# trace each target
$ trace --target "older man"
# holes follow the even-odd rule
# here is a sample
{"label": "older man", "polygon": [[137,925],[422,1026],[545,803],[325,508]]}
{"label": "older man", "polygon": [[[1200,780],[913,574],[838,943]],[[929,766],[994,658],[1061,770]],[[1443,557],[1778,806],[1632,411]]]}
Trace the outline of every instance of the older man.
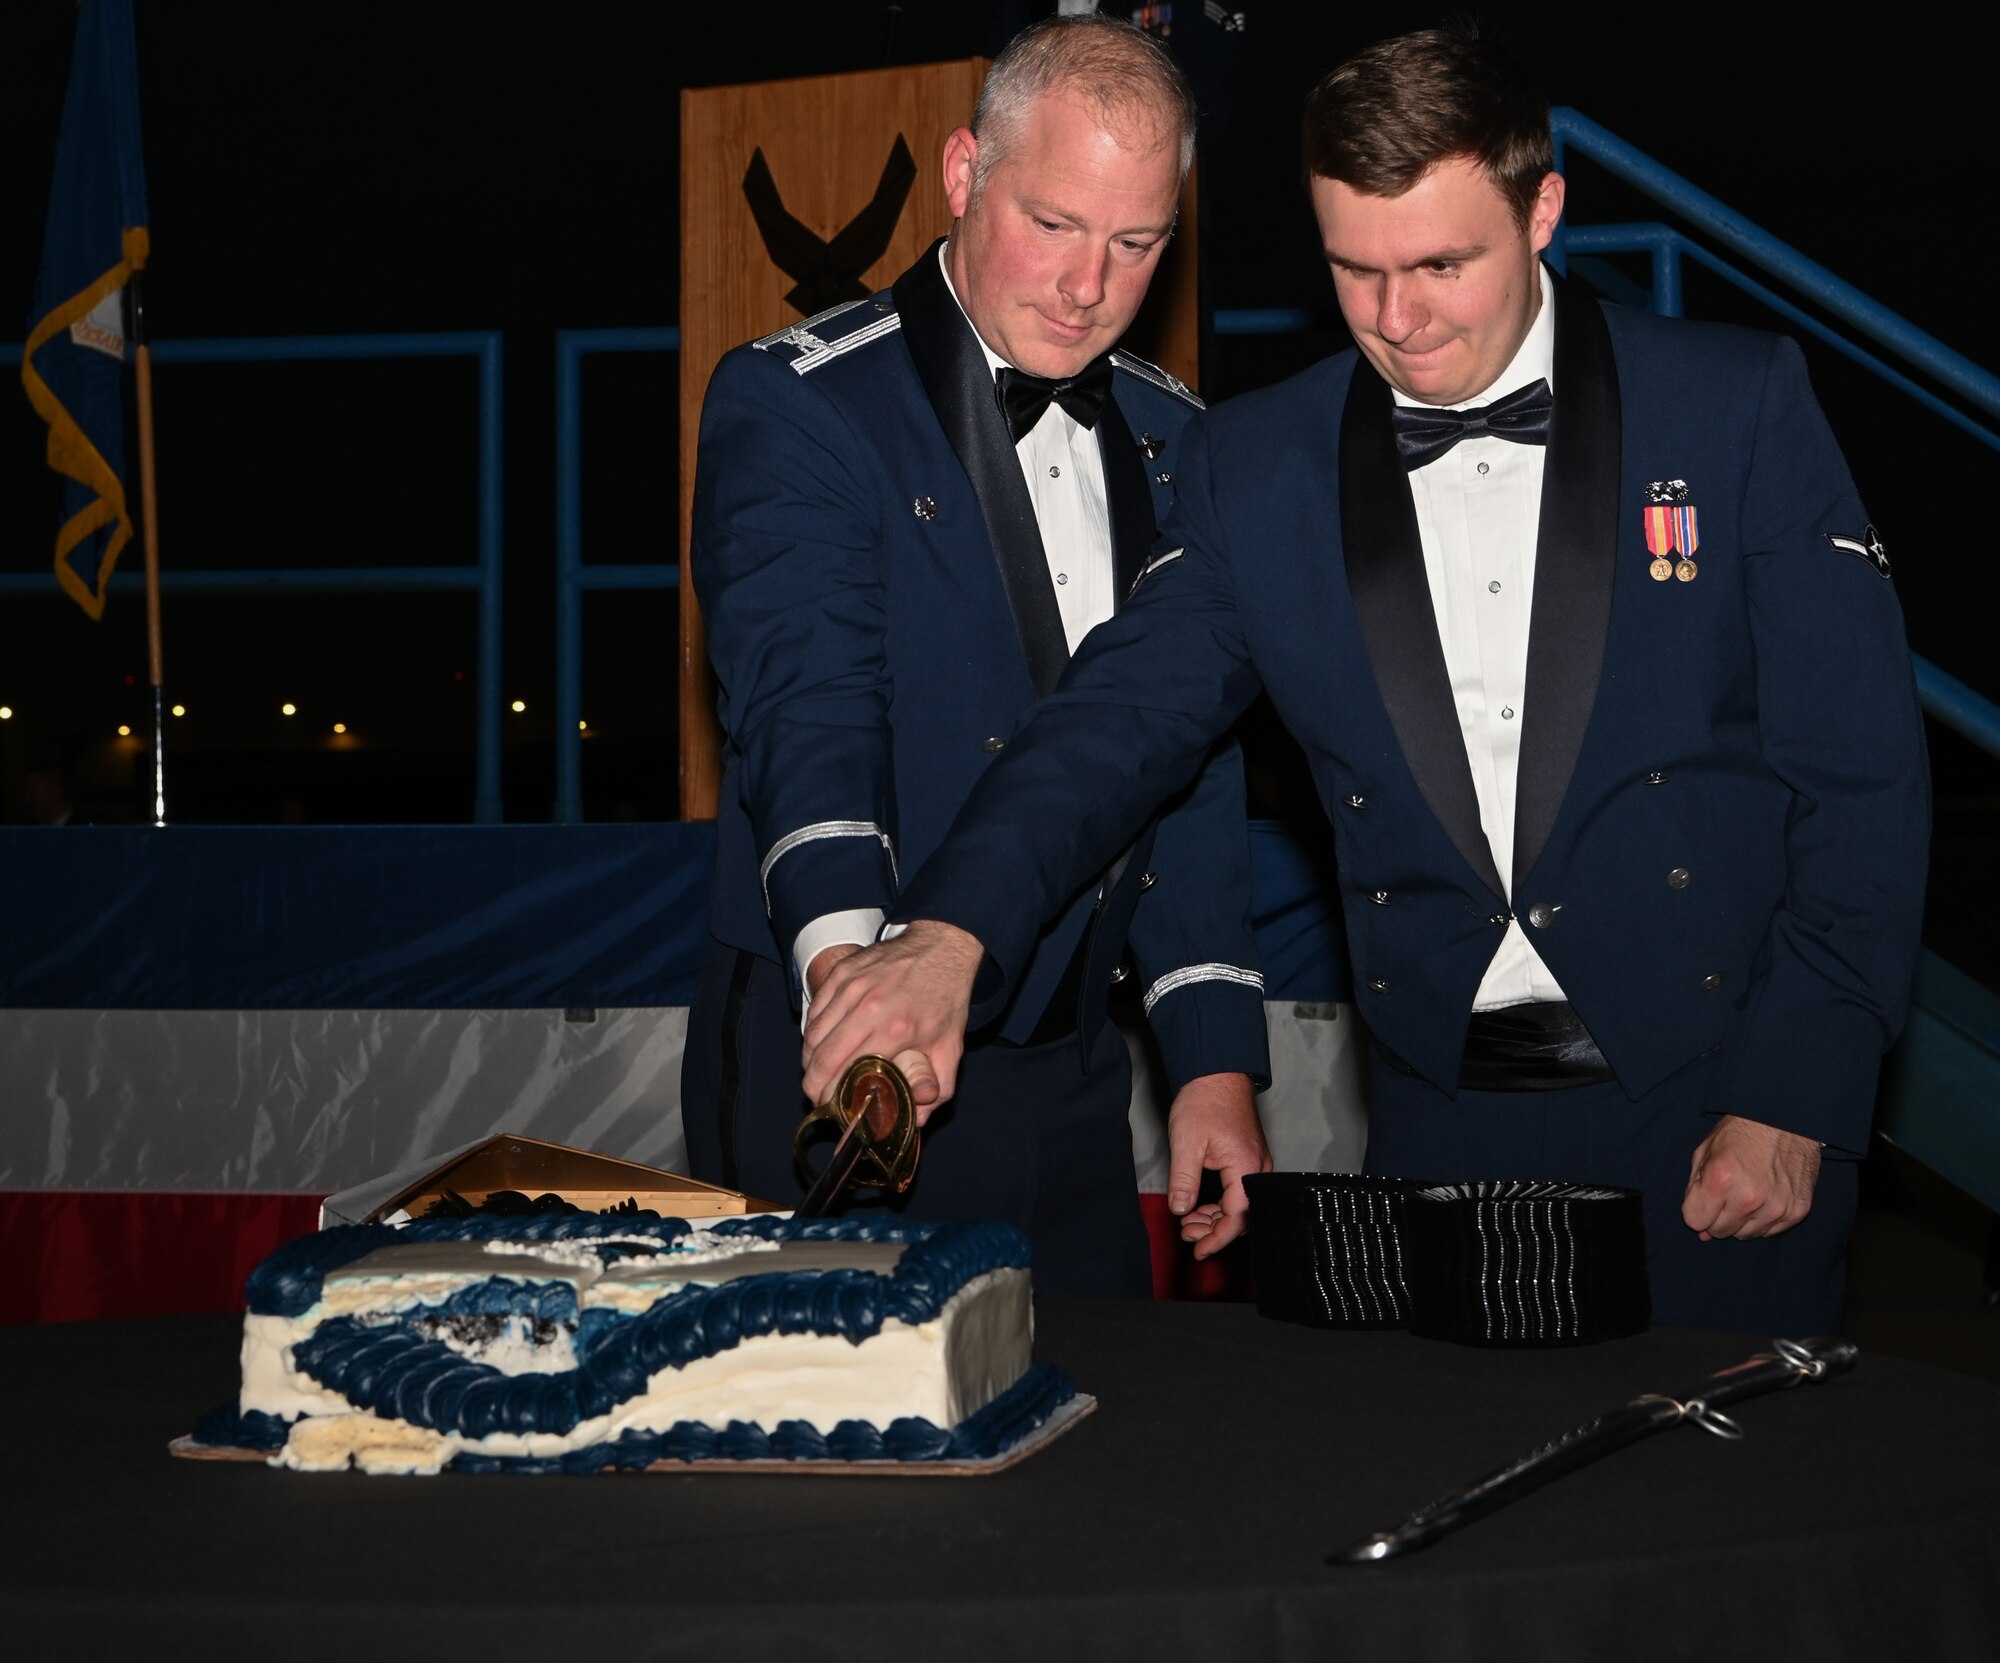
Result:
{"label": "older man", "polygon": [[[1094,18],[1049,20],[1026,31],[994,63],[970,127],[951,134],[942,161],[954,229],[885,292],[735,351],[720,364],[703,407],[692,549],[728,738],[709,962],[692,1018],[682,1101],[696,1174],[781,1199],[800,1194],[790,1143],[802,1110],[798,1013],[842,958],[875,939],[901,888],[1091,628],[1112,615],[1140,572],[1170,498],[1180,432],[1200,402],[1171,375],[1113,348],[1137,311],[1170,236],[1192,148],[1193,105],[1170,57],[1135,28]],[[1048,899],[1008,991],[967,1056],[951,1108],[932,1122],[908,1213],[919,1217],[1004,1217],[1028,1231],[1043,1292],[1145,1295],[1151,1281],[1128,1136],[1129,1062],[1104,1005],[1128,943],[1176,1093],[1171,1112],[1172,1201],[1205,1254],[1234,1232],[1193,1201],[1204,1165],[1235,1178],[1268,1164],[1251,1085],[1267,1071],[1261,988],[1247,923],[1247,843],[1238,758],[1205,745],[1174,805]]]}
{"label": "older man", "polygon": [[1024,927],[1113,846],[1263,686],[1307,753],[1336,838],[1359,1005],[1375,1037],[1368,1168],[1436,1180],[1553,1178],[1629,1185],[1643,1191],[1656,1320],[1773,1333],[1831,1329],[1880,1058],[1904,1017],[1917,940],[1929,821],[1923,733],[1889,565],[1789,340],[1608,309],[1540,266],[1563,207],[1544,98],[1475,37],[1433,30],[1376,46],[1332,73],[1307,104],[1305,167],[1335,290],[1358,349],[1208,415],[1189,428],[1173,518],[1132,606],[1097,635],[899,903],[908,934],[835,971],[810,1022],[808,1087],[869,1038],[928,1051],[945,1093],[982,950],[989,982],[1003,984],[1020,960]]}

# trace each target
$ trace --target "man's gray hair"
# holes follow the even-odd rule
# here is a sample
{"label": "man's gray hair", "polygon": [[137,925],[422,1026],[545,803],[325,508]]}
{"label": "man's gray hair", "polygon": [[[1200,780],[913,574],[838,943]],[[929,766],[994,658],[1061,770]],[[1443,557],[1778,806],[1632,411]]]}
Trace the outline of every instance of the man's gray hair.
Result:
{"label": "man's gray hair", "polygon": [[1080,97],[1110,131],[1162,143],[1178,140],[1180,176],[1184,183],[1193,159],[1197,110],[1189,85],[1165,46],[1131,23],[1095,15],[1055,16],[1028,26],[1003,49],[986,76],[971,125],[978,146],[970,189],[976,198],[987,175],[1017,141],[1033,102],[1052,91]]}

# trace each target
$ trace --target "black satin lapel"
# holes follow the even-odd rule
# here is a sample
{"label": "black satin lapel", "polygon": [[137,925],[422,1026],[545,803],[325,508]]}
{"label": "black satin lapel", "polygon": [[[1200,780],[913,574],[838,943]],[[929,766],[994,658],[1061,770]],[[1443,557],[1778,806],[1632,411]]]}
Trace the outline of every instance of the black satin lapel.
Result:
{"label": "black satin lapel", "polygon": [[1514,872],[1517,882],[1525,881],[1543,850],[1570,781],[1597,694],[1610,616],[1618,538],[1621,407],[1609,334],[1597,302],[1571,284],[1555,290],[1554,405],[1541,500],[1517,784]]}
{"label": "black satin lapel", "polygon": [[1413,499],[1391,430],[1392,399],[1388,387],[1363,360],[1356,367],[1341,422],[1339,469],[1341,532],[1349,588],[1374,676],[1407,763],[1429,807],[1473,871],[1499,896],[1505,893],[1484,831],[1430,594]]}
{"label": "black satin lapel", "polygon": [[945,283],[934,245],[893,286],[902,333],[935,413],[976,494],[1019,636],[1033,687],[1038,697],[1054,688],[1068,660],[1067,644],[1034,509],[978,339]]}
{"label": "black satin lapel", "polygon": [[1146,482],[1143,458],[1113,397],[1106,401],[1096,424],[1108,509],[1114,561],[1114,609],[1122,606],[1148,560],[1157,532],[1151,495]]}

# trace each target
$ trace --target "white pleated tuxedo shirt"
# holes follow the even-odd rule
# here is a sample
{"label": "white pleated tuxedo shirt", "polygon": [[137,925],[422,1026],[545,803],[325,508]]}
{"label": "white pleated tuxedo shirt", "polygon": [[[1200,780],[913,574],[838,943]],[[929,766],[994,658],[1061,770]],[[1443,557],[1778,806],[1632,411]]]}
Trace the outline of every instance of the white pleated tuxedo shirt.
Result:
{"label": "white pleated tuxedo shirt", "polygon": [[[1430,594],[1484,831],[1502,881],[1511,892],[1518,766],[1545,447],[1483,435],[1462,440],[1443,456],[1409,474]],[[1511,921],[1474,997],[1475,1011],[1566,997],[1515,919]],[[1542,269],[1540,309],[1528,335],[1504,372],[1483,393],[1450,408],[1481,408],[1544,378],[1553,390],[1553,285]],[[1398,405],[1420,403],[1392,389]]]}

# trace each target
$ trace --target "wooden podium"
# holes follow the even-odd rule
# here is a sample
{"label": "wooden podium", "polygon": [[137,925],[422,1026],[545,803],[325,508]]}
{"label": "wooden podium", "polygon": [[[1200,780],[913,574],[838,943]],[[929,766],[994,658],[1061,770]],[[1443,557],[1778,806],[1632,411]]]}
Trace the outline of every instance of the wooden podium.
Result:
{"label": "wooden podium", "polygon": [[[885,287],[951,226],[940,172],[944,141],[955,128],[969,124],[988,61],[968,60],[852,74],[683,91],[681,111],[680,794],[683,819],[713,818],[721,779],[720,745],[705,638],[688,560],[700,408],[710,376],[724,352],[851,298]],[[1127,343],[1187,382],[1197,382],[1198,306],[1191,176],[1176,236]]]}

